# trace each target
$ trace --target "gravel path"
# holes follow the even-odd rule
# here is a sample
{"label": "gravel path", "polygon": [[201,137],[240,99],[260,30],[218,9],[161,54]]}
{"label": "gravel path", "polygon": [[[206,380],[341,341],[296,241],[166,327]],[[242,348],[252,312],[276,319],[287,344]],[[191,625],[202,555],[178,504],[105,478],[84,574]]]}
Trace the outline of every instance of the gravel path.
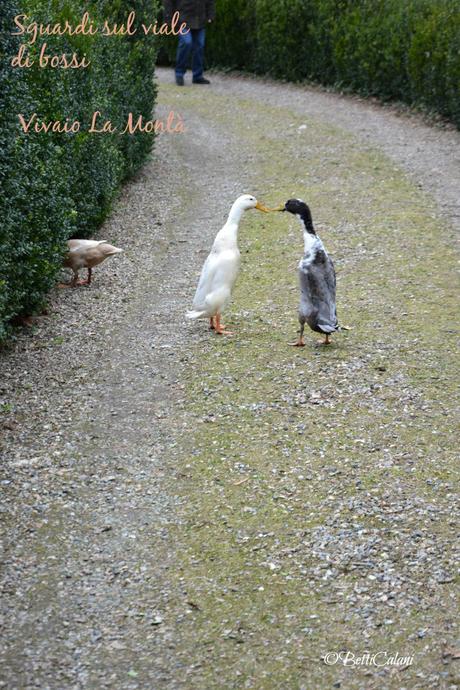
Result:
{"label": "gravel path", "polygon": [[[181,432],[184,397],[181,373],[188,356],[180,351],[183,314],[200,258],[190,259],[202,249],[201,224],[224,215],[230,199],[238,194],[238,155],[226,157],[227,175],[221,175],[223,133],[209,142],[205,126],[191,114],[189,121],[197,138],[159,139],[154,159],[134,183],[128,185],[101,234],[126,250],[121,262],[107,262],[97,271],[92,289],[57,291],[51,296],[50,316],[42,318],[33,333],[23,333],[2,356],[2,403],[9,412],[4,423],[2,498],[2,514],[6,521],[4,549],[2,685],[11,688],[139,687],[135,674],[143,672],[143,687],[168,686],[174,664],[174,627],[163,622],[165,608],[173,595],[168,571],[174,549],[169,527],[176,515],[174,450]],[[209,188],[216,194],[213,208],[206,209]]]}
{"label": "gravel path", "polygon": [[[184,116],[189,134],[160,137],[153,160],[124,192],[100,234],[126,251],[97,269],[93,287],[52,293],[49,316],[40,318],[33,332],[22,332],[1,355],[3,557],[1,620],[0,686],[10,689],[119,688],[123,690],[173,688],[456,688],[453,596],[455,527],[452,476],[454,451],[448,421],[453,411],[451,345],[442,350],[431,326],[420,336],[417,312],[433,316],[454,262],[448,246],[439,247],[439,213],[450,222],[444,236],[459,225],[460,135],[355,99],[258,80],[213,75],[212,88],[175,90],[170,71],[160,70],[160,115],[174,108]],[[276,264],[267,285],[264,243],[281,235],[275,220],[246,215],[242,237],[244,265],[232,315],[240,333],[234,340],[214,340],[202,324],[185,324],[183,317],[209,244],[233,199],[244,190],[276,204],[299,187],[310,190],[322,227],[339,227],[330,239],[343,272],[342,286],[357,333],[373,332],[361,349],[350,334],[326,361],[314,350],[301,360],[284,346],[288,329],[295,328],[295,275],[287,266],[298,256],[300,239],[297,232],[272,243]],[[367,296],[354,286],[359,257],[380,258],[372,227],[380,222],[367,186],[381,172],[382,203],[389,202],[390,252],[401,246],[401,269],[413,292],[397,347],[393,329],[376,320],[375,309],[394,318],[394,296],[404,286],[396,264],[389,284],[379,285],[380,266],[366,265]],[[344,648],[345,640],[356,653],[397,643],[400,654],[415,654],[417,662],[404,670],[326,666],[320,656]],[[364,197],[344,220],[341,200],[358,187]],[[376,440],[367,427],[378,417],[398,420]],[[323,424],[337,424],[328,448],[315,443]],[[407,183],[395,173],[394,188],[384,188],[395,163],[410,174]],[[397,218],[404,212],[411,231],[400,241]],[[417,285],[429,275],[434,301]],[[266,296],[286,280],[286,295]],[[427,224],[418,242],[415,229],[420,219]],[[442,256],[443,272],[437,283],[436,258]],[[305,165],[315,177],[301,179]],[[353,440],[341,436],[343,421]],[[303,143],[304,117],[310,139]],[[424,441],[433,431],[437,445]],[[384,562],[381,576],[372,569]]]}

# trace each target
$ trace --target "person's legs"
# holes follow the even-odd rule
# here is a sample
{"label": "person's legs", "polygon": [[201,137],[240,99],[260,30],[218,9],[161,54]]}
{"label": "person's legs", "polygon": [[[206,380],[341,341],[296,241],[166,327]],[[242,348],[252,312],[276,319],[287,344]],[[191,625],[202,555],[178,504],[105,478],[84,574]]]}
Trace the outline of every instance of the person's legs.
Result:
{"label": "person's legs", "polygon": [[191,31],[192,36],[193,46],[192,67],[193,79],[198,79],[203,76],[204,66],[204,52],[206,31],[205,28],[199,29]]}
{"label": "person's legs", "polygon": [[176,78],[183,77],[186,71],[191,50],[193,45],[192,38],[192,31],[187,32],[189,33],[179,35],[179,39],[176,56],[176,63],[175,72]]}

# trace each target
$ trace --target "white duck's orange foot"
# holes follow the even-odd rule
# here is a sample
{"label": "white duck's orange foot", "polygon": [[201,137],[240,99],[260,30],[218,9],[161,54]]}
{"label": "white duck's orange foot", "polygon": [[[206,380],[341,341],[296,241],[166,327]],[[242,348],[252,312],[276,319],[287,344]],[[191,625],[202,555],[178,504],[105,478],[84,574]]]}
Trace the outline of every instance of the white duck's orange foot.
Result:
{"label": "white duck's orange foot", "polygon": [[228,331],[225,330],[225,325],[221,323],[221,318],[220,314],[217,314],[215,318],[215,330],[217,334],[222,335],[232,335],[235,333]]}

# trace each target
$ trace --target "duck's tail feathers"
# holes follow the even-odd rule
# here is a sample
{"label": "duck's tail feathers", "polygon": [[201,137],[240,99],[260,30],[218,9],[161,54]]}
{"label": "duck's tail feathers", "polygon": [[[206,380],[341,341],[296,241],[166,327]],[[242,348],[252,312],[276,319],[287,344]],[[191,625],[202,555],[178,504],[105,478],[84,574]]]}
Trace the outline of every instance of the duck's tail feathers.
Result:
{"label": "duck's tail feathers", "polygon": [[103,243],[107,246],[105,247],[104,248],[104,252],[107,256],[116,254],[124,252],[123,251],[123,249],[115,247],[107,243]]}
{"label": "duck's tail feathers", "polygon": [[206,316],[207,315],[206,311],[199,311],[191,310],[193,311],[188,311],[185,316],[189,319],[198,319]]}

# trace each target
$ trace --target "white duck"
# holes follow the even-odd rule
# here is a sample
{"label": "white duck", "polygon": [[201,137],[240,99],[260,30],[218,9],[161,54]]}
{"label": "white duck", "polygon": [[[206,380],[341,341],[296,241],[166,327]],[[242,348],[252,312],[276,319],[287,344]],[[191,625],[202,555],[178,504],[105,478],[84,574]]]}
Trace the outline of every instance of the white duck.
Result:
{"label": "white duck", "polygon": [[[109,244],[104,240],[98,241],[94,240],[76,239],[67,240],[69,251],[64,260],[63,265],[72,269],[74,275],[69,287],[75,287],[76,285],[91,284],[92,268],[101,263],[110,256],[120,253],[124,250],[115,247]],[[88,272],[87,280],[78,280],[78,272],[83,268],[87,268]],[[68,286],[61,283],[61,287]]]}
{"label": "white duck", "polygon": [[254,196],[245,194],[239,197],[232,205],[227,221],[215,238],[211,251],[206,260],[203,267],[193,302],[193,310],[186,313],[189,319],[209,318],[211,327],[218,334],[231,335],[221,323],[221,313],[230,300],[233,286],[239,273],[240,257],[237,241],[237,236],[239,224],[244,211],[254,208],[264,212],[268,212],[267,208],[260,204]]}

